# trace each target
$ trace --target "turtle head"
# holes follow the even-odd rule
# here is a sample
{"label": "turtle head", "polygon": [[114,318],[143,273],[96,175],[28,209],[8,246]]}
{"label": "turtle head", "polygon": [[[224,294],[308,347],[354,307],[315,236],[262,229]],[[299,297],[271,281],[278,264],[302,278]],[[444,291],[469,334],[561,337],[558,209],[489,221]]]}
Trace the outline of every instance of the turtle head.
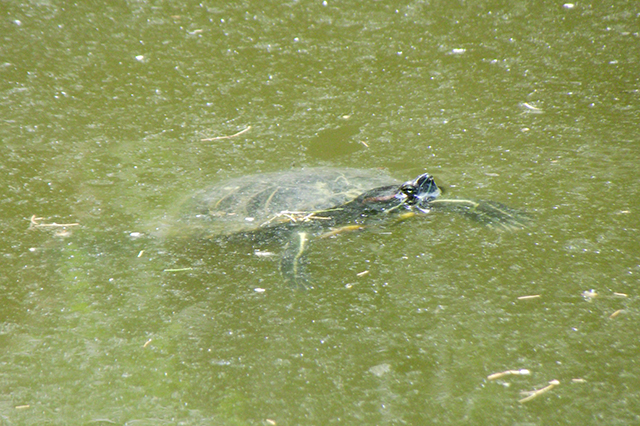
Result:
{"label": "turtle head", "polygon": [[441,195],[442,191],[437,185],[433,177],[429,174],[426,173],[419,176],[414,180],[408,181],[401,185],[396,194],[396,198],[400,200],[407,208],[415,208],[420,211],[425,213],[429,211],[429,203]]}

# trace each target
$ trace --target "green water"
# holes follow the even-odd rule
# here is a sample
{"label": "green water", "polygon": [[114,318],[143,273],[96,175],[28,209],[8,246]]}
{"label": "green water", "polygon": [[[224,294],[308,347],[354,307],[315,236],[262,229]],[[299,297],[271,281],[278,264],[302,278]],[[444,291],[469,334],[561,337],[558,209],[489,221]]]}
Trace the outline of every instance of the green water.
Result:
{"label": "green water", "polygon": [[[2,179],[0,238],[3,270],[0,281],[0,425],[148,424],[213,425],[423,425],[427,424],[512,425],[587,424],[626,425],[640,423],[640,346],[638,341],[640,114],[638,7],[632,2],[614,1],[567,6],[560,2],[365,2],[328,0],[279,2],[120,2],[99,6],[65,1],[2,2],[0,29],[0,175]],[[536,223],[526,230],[500,233],[446,213],[311,242],[308,267],[315,289],[301,293],[282,286],[277,256],[257,256],[252,243],[216,244],[155,237],[154,226],[169,221],[179,199],[228,177],[314,166],[381,168],[404,181],[428,170],[455,196],[490,199],[532,212]],[[544,388],[553,379],[561,384],[523,405],[521,392]],[[526,368],[531,374],[486,380],[491,373]],[[41,223],[80,224],[67,227],[28,227],[34,214]],[[280,247],[266,245],[260,250],[277,253]]]}

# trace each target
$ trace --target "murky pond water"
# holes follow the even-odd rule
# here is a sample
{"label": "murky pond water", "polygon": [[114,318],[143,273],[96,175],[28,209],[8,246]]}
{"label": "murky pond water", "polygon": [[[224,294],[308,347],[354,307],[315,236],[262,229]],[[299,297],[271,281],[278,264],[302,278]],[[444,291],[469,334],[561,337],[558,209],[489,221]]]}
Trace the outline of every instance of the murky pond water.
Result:
{"label": "murky pond water", "polygon": [[[204,2],[185,7],[171,2],[124,2],[115,7],[41,1],[25,4],[5,2],[2,24],[0,167],[4,185],[0,242],[4,270],[0,281],[0,424],[227,424],[231,425],[422,424],[632,424],[640,422],[638,315],[640,156],[639,34],[637,8],[626,2],[591,4],[410,1],[394,6],[378,2]],[[427,171],[435,175],[451,196],[495,200],[533,213],[535,225],[517,232],[498,232],[451,214],[436,214],[310,242],[308,264],[315,288],[302,293],[283,286],[278,267],[279,246],[239,241],[206,242],[182,237],[160,238],[154,230],[171,219],[183,197],[231,177],[316,166],[381,169],[403,182]],[[530,373],[487,379],[493,373],[524,369]],[[525,393],[549,387],[522,404]]]}

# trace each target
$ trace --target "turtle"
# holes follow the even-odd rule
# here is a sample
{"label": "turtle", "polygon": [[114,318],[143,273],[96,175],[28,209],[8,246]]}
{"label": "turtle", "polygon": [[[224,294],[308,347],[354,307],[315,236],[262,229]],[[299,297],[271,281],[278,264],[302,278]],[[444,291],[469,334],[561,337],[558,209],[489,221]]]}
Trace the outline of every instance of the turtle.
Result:
{"label": "turtle", "polygon": [[309,281],[302,268],[305,249],[310,238],[331,236],[341,232],[358,229],[392,218],[403,220],[411,216],[438,211],[454,211],[493,228],[509,230],[525,227],[529,220],[528,214],[493,201],[452,198],[443,198],[443,189],[437,185],[433,176],[428,173],[422,173],[414,179],[403,182],[393,178],[381,170],[366,170],[343,168],[310,168],[250,175],[229,180],[193,194],[183,205],[180,222],[201,238],[208,239],[235,237],[281,242],[283,247],[280,264],[281,276],[289,286],[304,289],[309,287]]}

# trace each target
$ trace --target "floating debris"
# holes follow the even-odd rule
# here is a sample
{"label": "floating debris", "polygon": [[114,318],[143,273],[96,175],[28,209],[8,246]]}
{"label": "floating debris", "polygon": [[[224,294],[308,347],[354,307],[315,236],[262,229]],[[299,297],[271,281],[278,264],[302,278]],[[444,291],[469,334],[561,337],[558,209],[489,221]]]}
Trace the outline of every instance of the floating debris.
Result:
{"label": "floating debris", "polygon": [[188,268],[184,268],[168,269],[164,269],[163,272],[176,272],[189,271],[194,269],[191,267],[186,267]]}
{"label": "floating debris", "polygon": [[30,224],[29,229],[37,228],[50,227],[67,227],[78,226],[81,224],[77,223],[73,223],[59,224],[54,222],[52,223],[40,223],[40,221],[44,219],[44,218],[33,215],[30,219]]}
{"label": "floating debris", "polygon": [[285,223],[289,222],[294,223],[304,222],[305,223],[309,222],[313,220],[331,220],[331,217],[321,216],[317,216],[316,213],[323,213],[321,212],[313,212],[291,211],[284,210],[276,214],[268,220],[260,224],[260,227],[264,227],[275,221],[277,223]]}
{"label": "floating debris", "polygon": [[623,309],[618,309],[620,310],[617,310],[610,315],[609,318],[612,319],[616,318],[619,314],[623,312]]}
{"label": "floating debris", "polygon": [[538,294],[534,295],[531,295],[521,296],[516,299],[520,300],[525,300],[539,298],[542,296]]}
{"label": "floating debris", "polygon": [[530,370],[526,369],[520,369],[518,370],[509,370],[497,373],[494,373],[488,376],[487,375],[487,380],[494,380],[505,376],[512,375],[531,375]]}
{"label": "floating debris", "polygon": [[57,230],[54,234],[55,237],[64,238],[70,237],[72,234],[71,232],[65,229],[62,230],[58,231]]}
{"label": "floating debris", "polygon": [[359,277],[365,276],[365,275],[369,274],[369,270],[366,270],[356,274]]}
{"label": "floating debris", "polygon": [[247,132],[251,129],[252,126],[248,126],[247,128],[243,130],[232,135],[221,136],[210,138],[206,138],[200,140],[202,141],[212,141],[217,140],[228,139],[236,137]]}
{"label": "floating debris", "polygon": [[529,113],[539,114],[543,113],[543,110],[542,109],[530,104],[526,102],[524,102],[520,104],[520,105],[530,112]]}
{"label": "floating debris", "polygon": [[593,299],[598,296],[598,293],[593,289],[590,290],[582,292],[582,295],[586,302],[592,302]]}
{"label": "floating debris", "polygon": [[520,393],[523,395],[528,395],[528,396],[518,401],[520,403],[525,403],[541,395],[542,394],[547,392],[560,384],[561,383],[557,380],[550,381],[548,386],[537,390],[531,391],[525,391]]}
{"label": "floating debris", "polygon": [[143,346],[143,348],[146,348],[152,341],[151,337],[150,339],[145,342]]}

